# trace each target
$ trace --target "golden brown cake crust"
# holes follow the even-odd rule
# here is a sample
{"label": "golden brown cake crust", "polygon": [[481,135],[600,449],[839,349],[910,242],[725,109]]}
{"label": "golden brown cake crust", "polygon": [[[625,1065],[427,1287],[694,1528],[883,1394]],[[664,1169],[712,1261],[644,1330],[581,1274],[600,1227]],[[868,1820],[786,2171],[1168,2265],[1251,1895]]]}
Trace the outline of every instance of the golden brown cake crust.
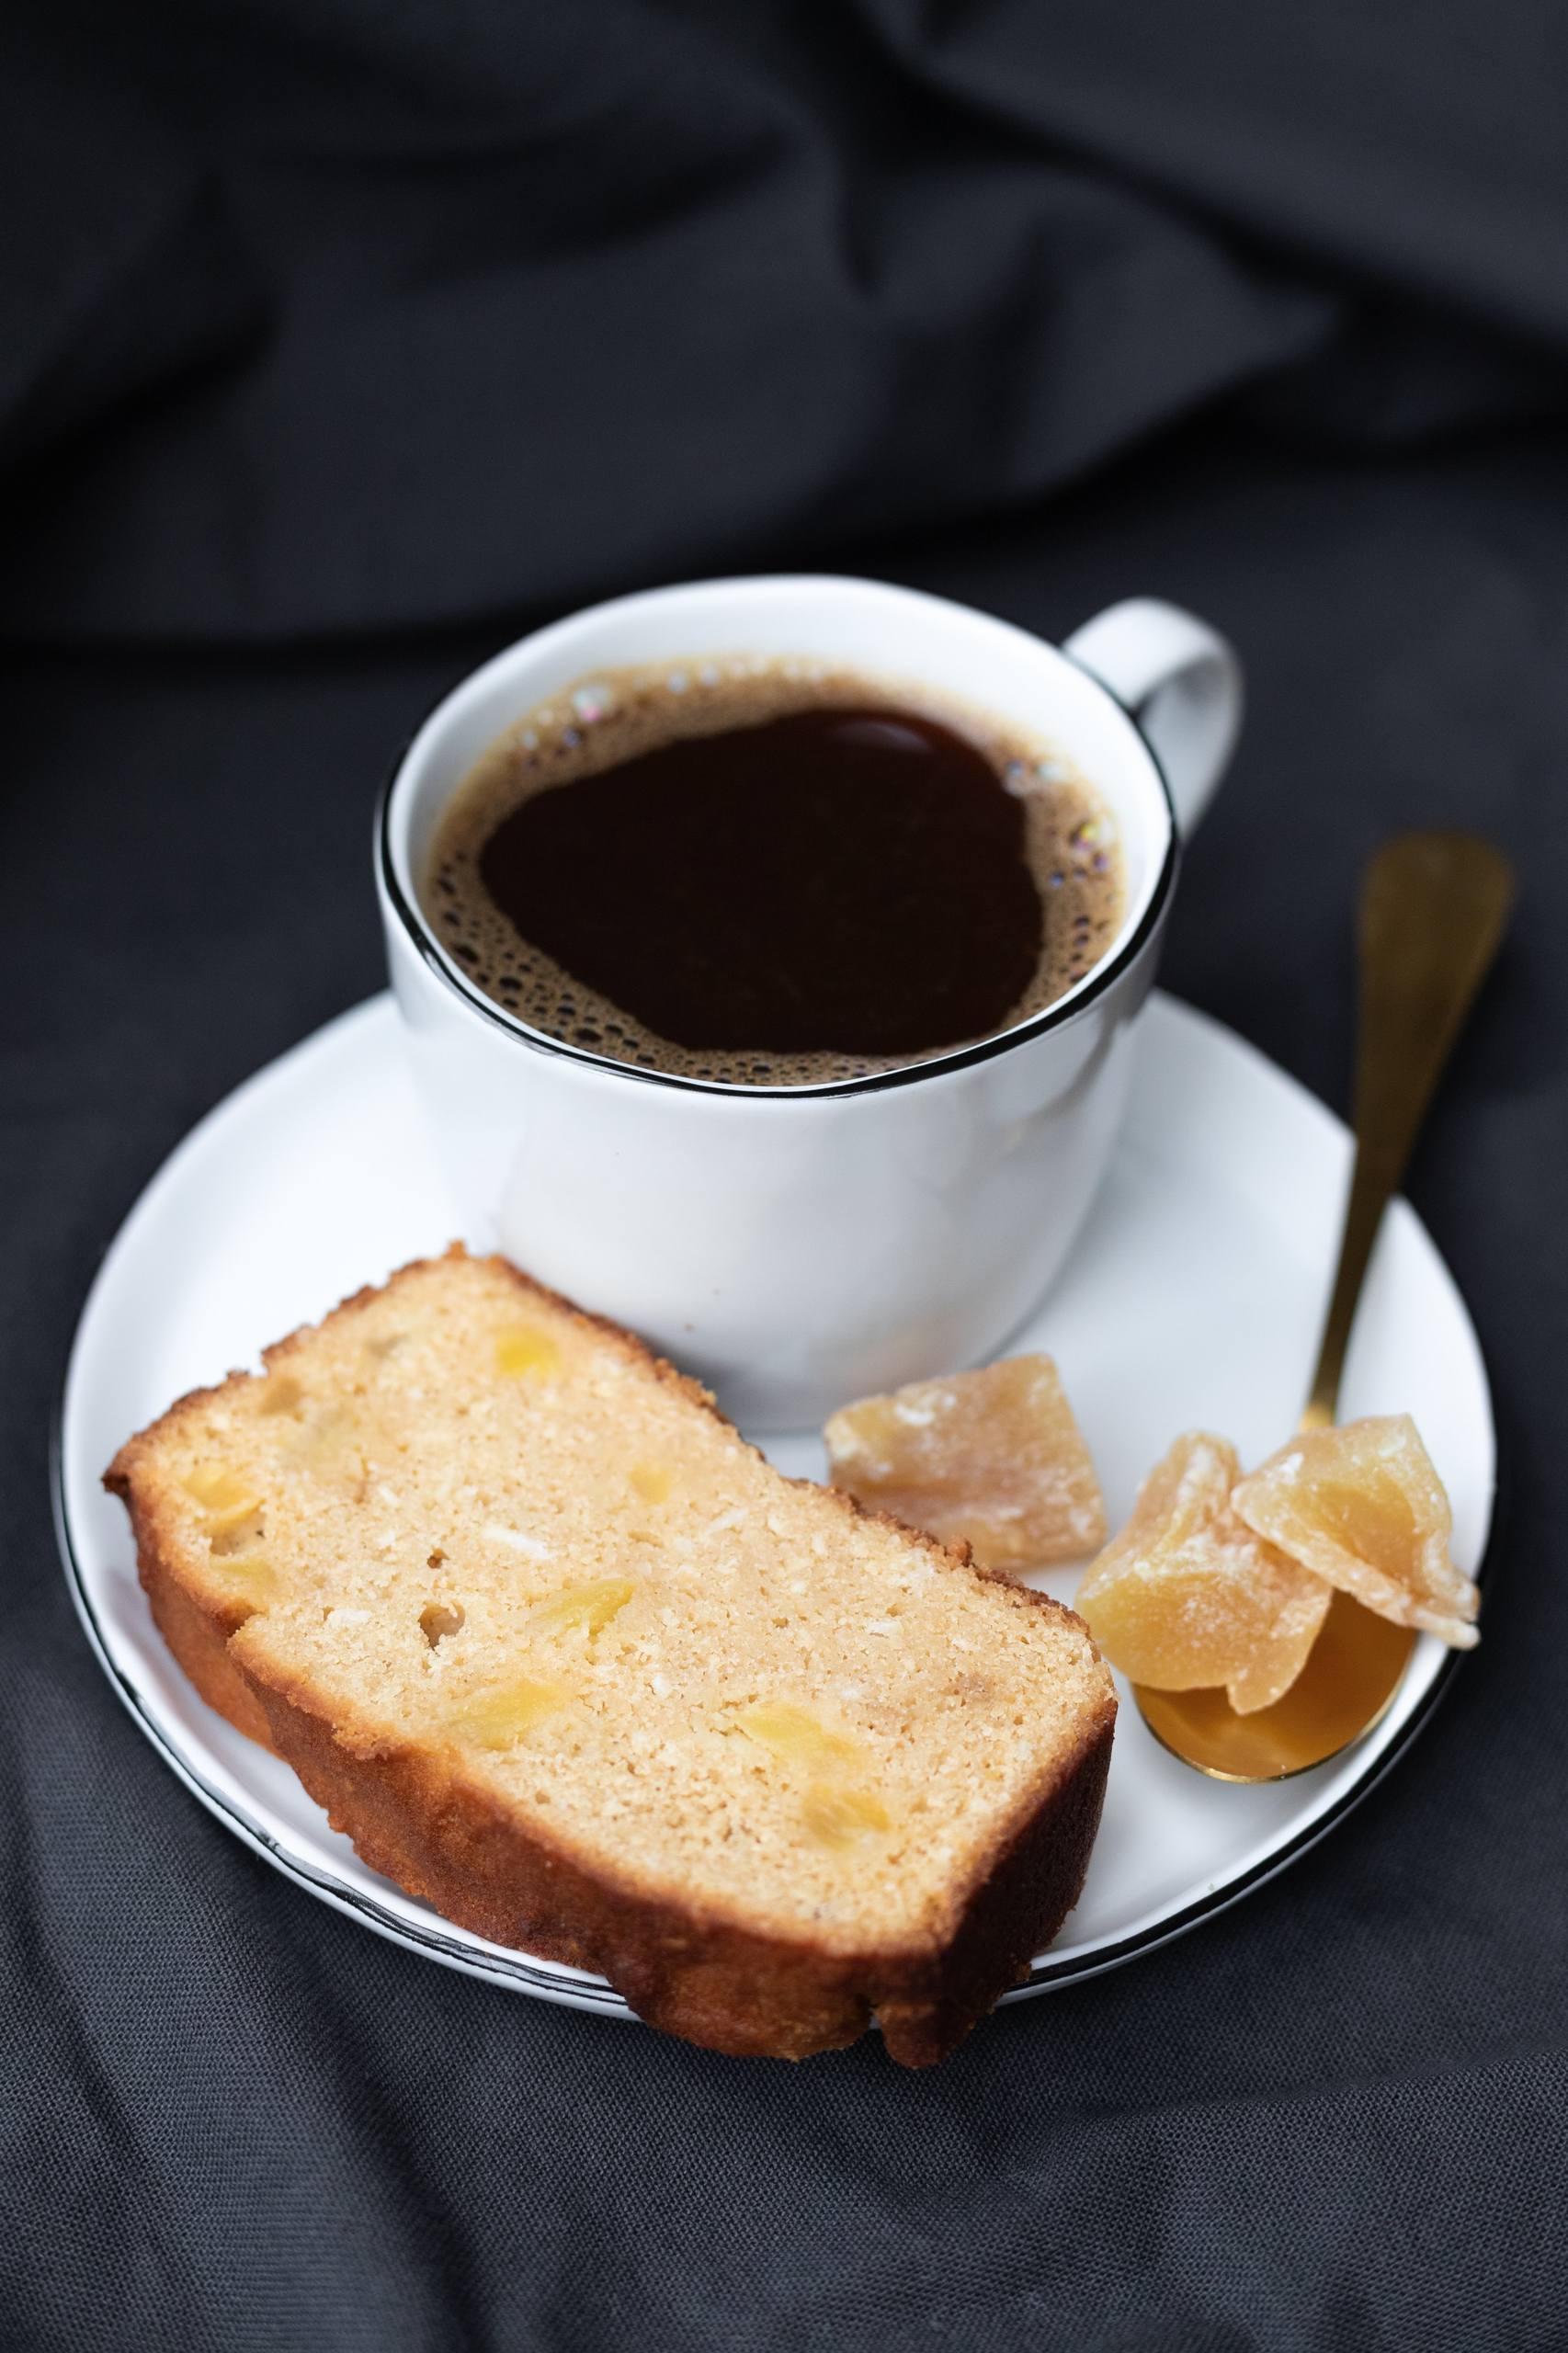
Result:
{"label": "golden brown cake crust", "polygon": [[122,1445],[103,1478],[103,1485],[126,1505],[135,1539],[138,1574],[157,1627],[173,1655],[202,1698],[243,1733],[268,1750],[274,1747],[266,1715],[229,1654],[229,1641],[251,1611],[238,1601],[221,1610],[211,1608],[180,1583],[174,1545],[165,1540],[158,1494],[139,1476],[160,1433],[178,1416],[250,1376],[233,1372],[225,1382],[186,1393],[153,1424]]}
{"label": "golden brown cake crust", "polygon": [[657,1902],[607,1872],[589,1870],[422,1749],[358,1745],[312,1710],[309,1696],[248,1678],[277,1749],[367,1862],[450,1919],[492,1941],[604,1974],[644,2021],[721,2053],[799,2058],[850,2043],[877,2018],[891,2055],[907,2066],[927,2065],[946,2055],[1007,1988],[1026,1976],[1034,1951],[1051,1940],[1080,1893],[1099,1819],[1114,1732],[1114,1699],[1071,1758],[1061,1760],[977,1875],[952,1938],[941,1948],[843,1956],[808,1943],[758,1934],[700,1908]]}
{"label": "golden brown cake crust", "polygon": [[[1004,1827],[959,1901],[953,1930],[939,1945],[848,1953],[749,1928],[704,1905],[671,1904],[574,1857],[462,1775],[448,1747],[391,1743],[367,1728],[324,1719],[312,1690],[239,1665],[228,1644],[251,1610],[237,1601],[214,1609],[186,1589],[140,1469],[159,1433],[185,1410],[250,1377],[237,1372],[218,1388],[193,1392],[119,1449],[103,1482],[127,1504],[136,1539],[139,1574],[163,1637],[201,1696],[239,1729],[284,1758],[367,1863],[454,1922],[499,1944],[603,1974],[646,2022],[721,2053],[799,2058],[851,2043],[875,2018],[892,2057],[912,2068],[936,2063],[956,2046],[1054,1936],[1080,1894],[1101,1812],[1117,1713],[1111,1685],[1073,1754],[1057,1756]],[[723,1422],[711,1395],[614,1323],[587,1313],[500,1259],[494,1261],[519,1287],[591,1328]],[[329,1323],[429,1267],[420,1260],[342,1302]],[[900,1528],[960,1574],[985,1577],[961,1550]],[[1018,1605],[1082,1623],[1051,1598],[997,1577]],[[271,1370],[309,1336],[309,1326],[262,1352]],[[849,1518],[871,1517],[843,1490],[818,1489]]]}

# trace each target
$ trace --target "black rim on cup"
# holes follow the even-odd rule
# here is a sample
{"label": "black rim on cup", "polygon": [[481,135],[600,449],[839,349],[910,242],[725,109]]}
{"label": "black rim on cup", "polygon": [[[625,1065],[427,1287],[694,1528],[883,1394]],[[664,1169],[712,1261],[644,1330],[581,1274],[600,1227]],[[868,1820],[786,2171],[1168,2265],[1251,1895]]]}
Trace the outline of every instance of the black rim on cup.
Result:
{"label": "black rim on cup", "polygon": [[1028,1019],[968,1046],[883,1071],[801,1086],[767,1086],[699,1079],[627,1063],[548,1034],[504,1009],[474,984],[439,945],[400,881],[392,841],[392,809],[406,750],[382,787],[375,819],[376,864],[386,899],[420,959],[449,991],[493,1026],[530,1049],[636,1082],[687,1092],[756,1099],[809,1100],[872,1093],[967,1069],[1073,1022],[1092,1008],[1131,969],[1161,926],[1179,869],[1181,848],[1173,798],[1161,761],[1133,710],[1081,665],[1075,665],[1127,718],[1151,764],[1165,809],[1167,834],[1160,868],[1142,914],[1134,926],[1071,993]]}

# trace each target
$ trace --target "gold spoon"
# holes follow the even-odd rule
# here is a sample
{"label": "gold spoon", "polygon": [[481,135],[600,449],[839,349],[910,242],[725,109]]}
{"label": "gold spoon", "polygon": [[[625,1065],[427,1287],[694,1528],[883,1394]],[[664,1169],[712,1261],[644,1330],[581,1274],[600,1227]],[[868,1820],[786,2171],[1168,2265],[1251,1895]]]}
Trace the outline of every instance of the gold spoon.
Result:
{"label": "gold spoon", "polygon": [[[1398,835],[1377,854],[1366,872],[1359,908],[1359,1000],[1354,1125],[1356,1154],[1335,1281],[1301,1428],[1332,1427],[1353,1318],[1384,1209],[1401,1183],[1419,1129],[1459,1032],[1500,945],[1515,891],[1507,859],[1484,841],[1455,831]],[[1135,1687],[1138,1704],[1155,1739],[1184,1761],[1215,1779],[1249,1783],[1289,1778],[1329,1758],[1371,1728],[1388,1710],[1415,1638],[1337,1590],[1304,1670],[1279,1701],[1248,1715],[1234,1712],[1221,1686],[1177,1692]]]}

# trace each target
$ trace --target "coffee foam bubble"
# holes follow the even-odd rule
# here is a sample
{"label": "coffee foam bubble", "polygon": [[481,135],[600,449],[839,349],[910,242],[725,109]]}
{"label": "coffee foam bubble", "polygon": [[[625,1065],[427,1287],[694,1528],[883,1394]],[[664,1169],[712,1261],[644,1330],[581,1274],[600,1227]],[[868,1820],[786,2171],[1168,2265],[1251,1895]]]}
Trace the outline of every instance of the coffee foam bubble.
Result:
{"label": "coffee foam bubble", "polygon": [[663,1040],[525,939],[491,900],[479,873],[480,856],[495,827],[526,800],[620,764],[671,740],[754,725],[802,707],[883,707],[914,712],[952,728],[978,745],[1025,806],[1025,849],[1044,911],[1042,951],[1031,984],[999,1029],[1005,1030],[1047,1008],[1087,974],[1118,936],[1125,905],[1122,861],[1109,812],[1078,770],[1051,745],[916,684],[794,657],[718,655],[601,671],[581,676],[519,717],[487,748],[459,785],[438,824],[419,892],[423,912],[445,950],[496,1005],[546,1036],[630,1065],[713,1083],[776,1087],[832,1083],[902,1067],[928,1056],[874,1058],[826,1052],[694,1051]]}

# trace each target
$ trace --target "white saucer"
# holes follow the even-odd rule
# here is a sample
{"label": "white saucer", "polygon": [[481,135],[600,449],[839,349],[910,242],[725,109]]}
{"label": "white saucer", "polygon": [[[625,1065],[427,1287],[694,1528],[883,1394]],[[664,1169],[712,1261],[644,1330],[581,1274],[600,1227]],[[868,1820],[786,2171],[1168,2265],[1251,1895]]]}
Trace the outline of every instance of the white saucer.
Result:
{"label": "white saucer", "polygon": [[[112,1683],[144,1731],[208,1808],[289,1876],[391,1938],[469,1972],[568,2005],[629,2016],[620,1997],[596,1977],[496,1946],[454,1927],[364,1866],[286,1768],[205,1707],[161,1644],[138,1583],[126,1516],[97,1482],[119,1442],[184,1391],[256,1360],[257,1348],[410,1257],[440,1249],[456,1231],[408,1086],[392,1001],[381,996],[335,1021],[238,1089],[191,1133],[144,1192],[108,1254],[81,1320],[69,1368],[57,1453],[56,1500],[61,1547],[80,1616]],[[1180,1428],[1205,1425],[1231,1435],[1247,1461],[1269,1450],[1293,1424],[1317,1335],[1349,1159],[1346,1132],[1312,1097],[1232,1034],[1168,998],[1155,997],[1142,1028],[1132,1114],[1108,1186],[1072,1266],[1046,1304],[1009,1345],[1054,1354],[1099,1466],[1113,1526],[1129,1507],[1138,1480]],[[1408,1745],[1457,1663],[1432,1637],[1421,1637],[1394,1705],[1373,1733],[1340,1758],[1284,1784],[1241,1789],[1206,1781],[1159,1749],[1129,1702],[1119,1722],[1105,1817],[1082,1902],[1016,1998],[1123,1962],[1231,1903],[1322,1836]],[[1492,1517],[1495,1450],[1489,1392],[1476,1337],[1455,1284],[1416,1216],[1401,1201],[1386,1222],[1356,1331],[1342,1410],[1413,1412],[1453,1500],[1457,1562],[1478,1574]],[[767,1440],[786,1471],[821,1475],[819,1441],[800,1434]],[[1076,1573],[1040,1580],[1070,1600]]]}

